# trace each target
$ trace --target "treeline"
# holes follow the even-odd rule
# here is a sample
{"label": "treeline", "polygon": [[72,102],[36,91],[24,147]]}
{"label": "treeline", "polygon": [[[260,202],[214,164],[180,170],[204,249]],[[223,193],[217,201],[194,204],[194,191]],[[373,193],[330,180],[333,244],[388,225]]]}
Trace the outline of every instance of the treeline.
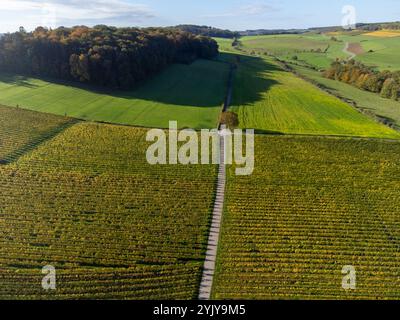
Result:
{"label": "treeline", "polygon": [[344,61],[336,60],[324,74],[328,78],[344,82],[355,86],[361,89],[375,93],[379,93],[382,97],[396,100],[400,100],[400,71],[392,72],[388,71],[378,72],[354,60]]}
{"label": "treeline", "polygon": [[199,58],[211,59],[218,54],[218,44],[212,39],[171,28],[149,28],[145,29],[129,28],[118,28],[100,25],[92,28],[81,26],[70,28],[61,27],[54,30],[50,30],[40,27],[28,33],[22,27],[19,32],[4,35],[0,39],[0,71],[29,75],[50,77],[59,79],[72,80],[115,88],[129,88],[155,74],[172,63],[190,63]]}
{"label": "treeline", "polygon": [[210,37],[214,37],[227,38],[231,39],[239,37],[239,32],[234,32],[229,30],[225,30],[207,26],[189,25],[179,25],[174,28],[180,30],[198,35],[201,35]]}
{"label": "treeline", "polygon": [[388,30],[400,30],[400,22],[390,22],[386,23],[379,23],[363,24],[361,23],[357,24],[357,29],[368,31]]}
{"label": "treeline", "polygon": [[276,35],[295,34],[302,34],[308,31],[305,29],[269,29],[271,30],[264,29],[259,29],[257,30],[248,30],[239,32],[240,37],[241,36],[249,36],[268,35]]}

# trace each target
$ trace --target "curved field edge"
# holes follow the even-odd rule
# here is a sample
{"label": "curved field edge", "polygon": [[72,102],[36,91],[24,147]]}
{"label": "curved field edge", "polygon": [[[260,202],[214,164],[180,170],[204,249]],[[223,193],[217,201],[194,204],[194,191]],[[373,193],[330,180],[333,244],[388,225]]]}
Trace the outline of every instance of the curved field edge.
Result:
{"label": "curved field edge", "polygon": [[[241,177],[234,175],[234,167],[229,167],[227,180],[226,203],[213,294],[213,299],[399,299],[400,226],[400,182],[400,143],[377,140],[321,137],[257,136],[255,170],[252,176]],[[342,287],[342,268],[347,265],[355,266],[356,272],[356,290],[345,291]]]}
{"label": "curved field edge", "polygon": [[86,86],[68,82],[56,82],[6,74],[0,74],[0,103],[11,106],[19,106],[26,109],[68,116],[82,119],[148,127],[168,128],[169,121],[177,121],[180,128],[188,127],[196,129],[216,127],[221,106],[224,100],[229,72],[229,65],[218,61],[198,60],[190,65],[175,64],[167,68],[160,74],[149,80],[133,91],[114,91]]}
{"label": "curved field edge", "polygon": [[[190,166],[150,166],[146,160],[146,151],[149,144],[145,140],[146,129],[82,122],[71,127],[10,164],[0,166],[0,282],[0,299],[191,299],[197,297],[207,241],[217,170],[214,165]],[[53,265],[57,271],[57,290],[47,292],[41,288],[42,268],[46,265]]]}

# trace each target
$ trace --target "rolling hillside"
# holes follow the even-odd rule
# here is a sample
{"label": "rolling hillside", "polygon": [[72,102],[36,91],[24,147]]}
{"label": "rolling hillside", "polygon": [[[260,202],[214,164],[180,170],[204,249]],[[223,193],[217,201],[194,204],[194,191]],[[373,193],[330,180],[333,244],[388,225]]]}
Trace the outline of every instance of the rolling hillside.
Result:
{"label": "rolling hillside", "polygon": [[386,99],[381,97],[375,93],[361,90],[351,85],[342,82],[324,78],[321,73],[305,67],[294,65],[290,65],[294,70],[303,76],[316,82],[331,91],[340,96],[355,102],[359,108],[363,109],[366,112],[384,119],[386,119],[400,129],[400,102],[390,99]]}
{"label": "rolling hillside", "polygon": [[97,88],[77,86],[71,83],[57,83],[36,79],[0,74],[0,103],[11,106],[18,105],[22,108],[91,120],[150,127],[168,128],[168,121],[173,120],[178,121],[179,127],[204,128],[212,128],[216,126],[221,106],[224,99],[229,68],[227,64],[213,61],[199,60],[191,65],[185,65],[177,64],[164,70],[161,74],[148,81],[134,91],[104,91]]}
{"label": "rolling hillside", "polygon": [[[198,60],[190,65],[175,64],[134,90],[128,92],[99,89],[94,87],[0,74],[0,103],[11,106],[0,106],[0,299],[198,299],[203,275],[213,280],[212,299],[400,299],[400,191],[400,132],[385,126],[307,81],[284,69],[271,54],[296,63],[295,70],[376,115],[388,118],[400,125],[400,103],[322,77],[318,71],[338,56],[349,56],[343,49],[345,43],[359,43],[364,51],[385,51],[381,35],[309,34],[243,37],[237,50],[232,45],[232,39],[218,39],[222,53],[215,61]],[[146,160],[146,127],[167,128],[169,120],[177,120],[180,128],[215,128],[227,93],[230,64],[234,70],[232,103],[227,107],[238,114],[241,128],[256,129],[254,172],[249,176],[235,176],[235,165],[149,165]],[[44,265],[53,265],[57,271],[57,291],[43,291],[41,284]],[[357,273],[357,290],[345,291],[342,286],[343,266],[354,266]],[[216,257],[216,272],[214,278],[207,267]],[[212,254],[205,257],[209,247]]]}
{"label": "rolling hillside", "polygon": [[232,110],[238,112],[241,128],[252,128],[273,133],[355,136],[389,138],[400,138],[399,133],[378,123],[357,111],[345,103],[334,97],[329,95],[312,85],[288,72],[284,71],[270,58],[262,58],[242,56],[235,77],[232,104]]}
{"label": "rolling hillside", "polygon": [[322,34],[312,33],[312,32],[299,35],[278,35],[241,37],[242,48],[248,52],[255,51],[259,53],[267,53],[278,57],[287,61],[292,61],[301,62],[307,65],[322,69],[327,69],[336,58],[344,59],[350,57],[350,53],[345,52],[346,43],[359,46],[355,59],[380,70],[389,70],[393,71],[400,70],[400,63],[398,58],[398,54],[400,45],[400,32],[392,32],[390,33],[378,32],[374,34],[362,32],[353,33],[339,32],[333,32]]}

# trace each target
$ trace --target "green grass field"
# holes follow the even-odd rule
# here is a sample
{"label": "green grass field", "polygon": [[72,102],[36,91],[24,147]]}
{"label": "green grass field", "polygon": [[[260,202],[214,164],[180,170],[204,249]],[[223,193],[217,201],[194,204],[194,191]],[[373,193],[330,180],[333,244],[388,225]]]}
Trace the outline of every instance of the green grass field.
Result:
{"label": "green grass field", "polygon": [[[346,53],[342,51],[347,43],[358,43],[363,48],[364,52],[356,57],[356,59],[370,66],[375,67],[380,70],[400,70],[400,61],[399,57],[400,47],[400,37],[390,37],[386,38],[380,37],[376,37],[363,34],[357,34],[339,33],[334,35],[338,41],[331,41],[331,35],[323,34],[307,33],[302,35],[289,35],[257,36],[243,37],[241,40],[244,49],[248,52],[255,51],[262,54],[267,53],[278,57],[287,61],[293,61],[293,57],[297,55],[298,61],[318,68],[325,69],[337,58],[346,58],[350,56]],[[318,50],[322,52],[315,52]]]}
{"label": "green grass field", "polygon": [[219,51],[222,52],[234,52],[235,49],[232,47],[233,39],[222,38],[218,38],[214,37],[213,39],[218,42],[219,47]]}
{"label": "green grass field", "polygon": [[337,58],[344,58],[348,55],[342,52],[344,44],[340,42],[331,41],[329,37],[323,35],[311,34],[297,35],[256,36],[246,37],[241,38],[244,50],[249,53],[254,51],[259,54],[267,54],[275,56],[288,61],[292,61],[294,57],[297,57],[298,61],[320,68],[325,68],[329,67],[333,60]]}
{"label": "green grass field", "polygon": [[[358,43],[362,46],[364,50],[363,54],[357,56],[356,59],[370,66],[376,67],[379,70],[388,70],[395,71],[400,70],[400,37],[382,38],[364,35],[350,36],[342,35],[337,37],[345,42]],[[371,50],[374,52],[369,52]]]}
{"label": "green grass field", "polygon": [[[83,122],[74,125],[50,140],[44,142],[14,162],[0,167],[0,299],[192,299],[197,295],[206,246],[216,178],[216,165],[192,166],[175,165],[151,166],[146,162],[146,150],[149,144],[145,139],[146,129]],[[49,292],[42,289],[42,267],[51,264],[57,269],[57,290]]]}
{"label": "green grass field", "polygon": [[[213,294],[214,299],[400,299],[400,271],[399,266],[400,214],[400,143],[362,139],[307,137],[275,137],[257,136],[255,143],[256,166],[253,175],[245,177],[236,176],[232,166],[228,172],[226,200]],[[342,268],[347,265],[354,266],[356,271],[356,290],[347,291],[342,288]]]}
{"label": "green grass field", "polygon": [[250,49],[254,49],[260,51],[265,51],[278,56],[290,53],[295,53],[304,51],[317,50],[325,51],[328,46],[327,40],[321,38],[315,39],[311,37],[307,37],[302,35],[267,35],[265,36],[252,36],[242,37],[240,40],[243,45],[243,48]]}
{"label": "green grass field", "polygon": [[400,102],[390,99],[385,99],[374,93],[362,90],[348,84],[323,77],[321,73],[301,66],[292,65],[293,68],[300,74],[312,80],[313,80],[331,90],[341,96],[356,102],[359,107],[380,117],[389,119],[393,122],[400,128]]}
{"label": "green grass field", "polygon": [[279,133],[354,136],[388,138],[400,138],[399,133],[374,121],[338,99],[328,94],[290,73],[282,70],[272,59],[242,56],[235,78],[233,93],[232,110],[238,112],[241,128],[251,128]]}
{"label": "green grass field", "polygon": [[216,128],[218,117],[226,92],[226,85],[229,68],[227,64],[213,61],[199,60],[191,65],[173,65],[134,91],[126,92],[98,92],[85,88],[74,87],[70,84],[58,84],[36,79],[0,74],[0,103],[11,106],[19,106],[28,109],[91,120],[142,126],[168,128],[168,120],[177,120],[179,127],[204,128]]}

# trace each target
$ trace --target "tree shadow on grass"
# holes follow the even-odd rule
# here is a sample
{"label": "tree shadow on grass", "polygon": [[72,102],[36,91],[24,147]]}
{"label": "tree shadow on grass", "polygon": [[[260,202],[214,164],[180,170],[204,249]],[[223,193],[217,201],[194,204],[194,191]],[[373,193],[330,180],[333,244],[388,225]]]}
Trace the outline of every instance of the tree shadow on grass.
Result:
{"label": "tree shadow on grass", "polygon": [[8,84],[11,85],[29,88],[35,88],[39,86],[30,82],[28,77],[21,75],[16,75],[6,74],[0,73],[0,82],[3,82]]}
{"label": "tree shadow on grass", "polygon": [[272,74],[277,71],[284,71],[277,65],[269,62],[262,58],[254,56],[245,56],[241,55],[236,72],[234,82],[232,106],[248,106],[250,107],[258,102],[263,100],[266,92],[275,85],[279,84],[279,82],[272,78]]}
{"label": "tree shadow on grass", "polygon": [[[250,105],[262,99],[262,95],[277,82],[272,79],[268,79],[268,74],[276,70],[281,70],[278,66],[270,63],[263,59],[258,57],[239,55],[231,53],[224,53],[214,61],[199,60],[191,65],[172,65],[143,83],[137,85],[134,89],[123,91],[71,81],[60,80],[41,77],[35,78],[54,84],[126,100],[142,100],[171,105],[201,107],[221,107],[227,95],[229,81],[228,76],[231,62],[238,65],[234,73],[233,89],[234,105]],[[18,75],[0,74],[0,82],[33,89],[41,87],[41,85],[32,83],[31,78]]]}

